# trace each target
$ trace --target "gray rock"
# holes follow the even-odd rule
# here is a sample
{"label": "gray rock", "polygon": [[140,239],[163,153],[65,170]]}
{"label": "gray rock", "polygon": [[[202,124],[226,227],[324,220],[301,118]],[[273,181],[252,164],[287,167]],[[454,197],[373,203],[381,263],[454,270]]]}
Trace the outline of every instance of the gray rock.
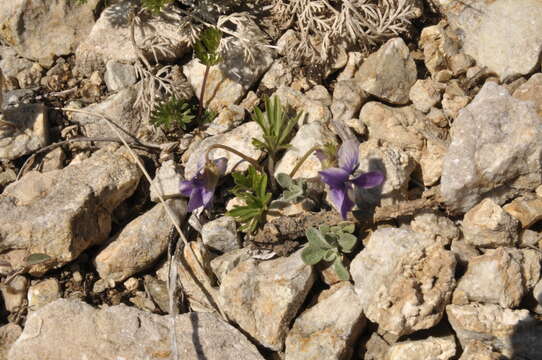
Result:
{"label": "gray rock", "polygon": [[327,105],[309,98],[308,96],[304,95],[299,91],[289,87],[282,86],[278,88],[276,92],[271,96],[278,96],[279,99],[282,105],[290,108],[299,114],[300,113],[305,112],[306,116],[300,118],[300,126],[304,123],[320,122],[326,124],[331,120],[332,115]]}
{"label": "gray rock", "polygon": [[535,189],[541,182],[540,178],[542,149],[542,123],[532,104],[517,100],[510,96],[505,88],[488,81],[471,103],[462,110],[454,122],[451,129],[452,134],[450,146],[444,159],[441,182],[441,193],[448,206],[455,210],[465,212],[485,197],[491,196],[493,191],[506,192],[504,185],[522,189]]}
{"label": "gray rock", "polygon": [[450,335],[451,336],[439,337],[430,337],[425,339],[419,340],[404,341],[393,344],[388,351],[385,360],[408,360],[415,359],[448,360],[454,358],[457,351],[456,342],[454,336]]}
{"label": "gray rock", "polygon": [[[335,137],[325,124],[318,122],[314,122],[301,126],[294,137],[290,142],[291,147],[287,150],[281,159],[277,164],[275,171],[275,176],[280,173],[289,174],[301,159],[309,150],[315,146],[322,146],[327,143],[336,143]],[[294,176],[294,178],[312,178],[318,176],[318,171],[323,170],[321,163],[313,153],[305,160]]]}
{"label": "gray rock", "polygon": [[454,240],[451,245],[450,250],[455,254],[459,264],[460,264],[464,267],[466,267],[471,258],[481,255],[477,248],[467,243],[463,240]]}
{"label": "gray rock", "polygon": [[542,117],[542,73],[538,73],[531,76],[528,81],[519,86],[513,93],[513,97],[520,100],[526,101],[530,101],[534,103],[537,109],[538,114]]}
{"label": "gray rock", "polygon": [[[167,249],[171,222],[162,204],[157,204],[152,209],[136,218],[128,224],[117,234],[111,238],[107,246],[99,252],[94,261],[97,271],[101,278],[111,281],[119,282],[124,280],[136,273],[152,266]],[[172,199],[165,201],[180,224],[186,215],[186,199]]]}
{"label": "gray rock", "polygon": [[0,115],[0,119],[14,125],[8,125],[3,122],[0,126],[0,159],[7,160],[12,160],[38,149],[48,144],[49,139],[48,134],[49,130],[48,125],[46,107],[42,104],[29,104],[27,105],[22,105],[16,108],[8,109],[3,111],[3,115]]}
{"label": "gray rock", "polygon": [[542,345],[539,340],[542,335],[542,327],[536,319],[530,315],[528,310],[516,310],[504,309],[494,304],[480,304],[474,303],[467,305],[448,305],[446,309],[448,319],[456,334],[463,348],[473,341],[478,341],[500,352],[507,357],[536,359],[542,357]]}
{"label": "gray rock", "polygon": [[427,211],[415,215],[415,216],[410,225],[413,231],[425,234],[437,242],[444,246],[450,245],[452,241],[459,239],[461,234],[458,227],[447,217],[436,213],[436,212]]}
{"label": "gray rock", "polygon": [[122,150],[111,152],[104,149],[94,153],[90,158],[76,164],[70,165],[63,169],[45,173],[31,172],[27,174],[20,180],[8,186],[0,197],[0,213],[4,214],[0,219],[0,251],[23,249],[29,254],[36,253],[45,253],[51,257],[50,261],[32,267],[32,272],[37,273],[62,265],[73,260],[88,247],[103,243],[107,238],[111,229],[111,214],[115,208],[135,191],[141,175],[139,169],[132,161],[129,154]]}
{"label": "gray rock", "polygon": [[113,306],[98,310],[82,302],[60,299],[34,312],[28,317],[24,332],[13,345],[9,353],[9,359],[16,360],[52,359],[67,360],[76,357],[94,359],[98,356],[105,359],[126,359],[141,360],[153,358],[170,358],[172,354],[170,330],[173,323],[176,334],[177,347],[184,360],[200,360],[203,353],[207,360],[229,359],[250,360],[263,360],[257,349],[238,330],[210,314],[194,312],[176,316],[174,324],[169,316],[159,316],[123,305]]}
{"label": "gray rock", "polygon": [[346,285],[341,287],[328,297],[320,301],[297,317],[287,337],[285,347],[285,360],[306,360],[319,358],[333,360],[351,358],[354,343],[366,325],[366,320],[362,313],[361,305],[351,283]]}
{"label": "gray rock", "polygon": [[245,117],[245,110],[242,106],[231,104],[221,110],[217,117],[210,123],[208,128],[205,131],[205,133],[211,136],[222,134],[233,129],[241,124]]}
{"label": "gray rock", "polygon": [[362,89],[369,93],[389,102],[395,104],[405,104],[410,100],[408,95],[411,87],[415,83],[417,75],[416,66],[411,56],[408,48],[401,38],[394,38],[389,40],[375,53],[370,55],[362,64],[356,76]]}
{"label": "gray rock", "polygon": [[34,284],[32,284],[28,290],[28,305],[31,310],[34,311],[49,303],[50,303],[60,298],[60,288],[58,280],[54,278],[49,278]]}
{"label": "gray rock", "polygon": [[222,216],[203,225],[201,232],[202,240],[205,246],[213,250],[224,253],[241,248],[240,247],[240,243],[237,231],[236,222],[234,218],[227,216]]}
{"label": "gray rock", "polygon": [[[130,33],[129,18],[131,2],[125,0],[110,6],[103,11],[88,36],[79,46],[76,51],[76,70],[82,74],[89,74],[94,71],[103,69],[109,60],[121,63],[134,63],[137,58],[137,53],[130,40]],[[182,21],[182,16],[170,10],[165,9],[160,15],[151,17],[142,24],[135,26],[134,36],[137,44],[145,49],[147,57],[154,60],[154,56],[145,44],[154,36],[158,36],[166,40],[165,51],[156,51],[157,61],[171,61],[184,55],[189,49],[189,40],[178,28],[178,24]]]}
{"label": "gray rock", "polygon": [[3,299],[5,309],[9,312],[13,312],[20,308],[27,296],[27,291],[29,283],[28,279],[22,275],[17,275],[12,279],[10,283],[0,289]]}
{"label": "gray rock", "polygon": [[333,101],[330,108],[334,121],[347,121],[352,118],[357,117],[362,105],[366,102],[368,96],[356,80],[344,80],[336,82],[333,94]]}
{"label": "gray rock", "polygon": [[228,252],[211,260],[210,265],[213,272],[217,278],[219,282],[222,282],[224,275],[228,272],[233,269],[242,262],[248,260],[252,257],[249,248],[243,248]]}
{"label": "gray rock", "polygon": [[9,323],[0,327],[0,360],[8,360],[7,356],[12,344],[18,339],[22,332],[22,328],[18,325],[13,323]]}
{"label": "gray rock", "polygon": [[135,71],[132,65],[128,64],[119,63],[114,61],[108,61],[106,64],[106,71],[104,77],[105,82],[109,91],[115,91],[131,86],[137,82]]}
{"label": "gray rock", "polygon": [[414,85],[410,89],[409,94],[409,98],[412,102],[414,107],[418,110],[426,113],[434,106],[439,103],[441,99],[442,87],[436,82],[430,79],[425,79],[421,80],[417,80]]}
{"label": "gray rock", "polygon": [[479,247],[514,246],[518,240],[518,235],[519,221],[514,218],[505,211],[491,199],[485,199],[466,213],[464,217],[462,225],[465,241],[470,244]]}
{"label": "gray rock", "polygon": [[17,53],[12,47],[4,46],[0,46],[0,68],[2,69],[3,75],[7,78],[15,78],[21,71],[32,68],[33,63],[27,59],[21,58],[17,55]]}
{"label": "gray rock", "polygon": [[182,196],[180,195],[180,182],[185,179],[181,174],[180,170],[173,160],[169,160],[164,162],[156,172],[155,178],[153,179],[153,183],[159,191],[155,190],[155,186],[150,186],[150,197],[153,202],[160,202],[159,195],[165,200]]}
{"label": "gray rock", "polygon": [[367,319],[378,324],[379,328],[399,336],[410,334],[418,330],[430,328],[438,323],[442,317],[445,307],[449,302],[455,283],[454,275],[456,263],[455,256],[425,235],[405,229],[382,228],[373,233],[367,246],[352,261],[350,270]]}
{"label": "gray rock", "polygon": [[262,345],[276,351],[282,350],[290,322],[293,320],[314,282],[315,278],[312,268],[304,264],[299,251],[287,257],[261,262],[252,259],[241,263],[235,268],[224,275],[220,287],[221,305],[228,317],[234,321],[246,332]]}
{"label": "gray rock", "polygon": [[290,86],[293,80],[293,76],[291,68],[288,66],[287,61],[283,58],[275,60],[263,77],[260,83],[260,87],[270,90],[274,90],[282,86]]}
{"label": "gray rock", "polygon": [[89,33],[94,23],[93,12],[100,0],[90,0],[83,4],[77,4],[69,0],[60,0],[51,5],[40,1],[33,1],[29,3],[25,1],[9,1],[0,3],[0,28],[0,38],[6,43],[15,48],[20,55],[26,58],[39,61],[43,66],[52,66],[54,57],[72,54],[79,44]]}

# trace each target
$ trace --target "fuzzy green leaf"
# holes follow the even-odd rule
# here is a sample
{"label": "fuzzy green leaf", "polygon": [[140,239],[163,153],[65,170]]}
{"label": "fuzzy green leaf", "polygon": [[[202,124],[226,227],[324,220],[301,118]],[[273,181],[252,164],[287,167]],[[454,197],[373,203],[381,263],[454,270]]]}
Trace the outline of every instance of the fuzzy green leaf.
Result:
{"label": "fuzzy green leaf", "polygon": [[310,244],[315,247],[324,249],[328,249],[332,248],[332,247],[325,238],[323,234],[318,230],[313,227],[311,227],[307,229],[305,233],[309,243]]}
{"label": "fuzzy green leaf", "polygon": [[328,250],[327,250],[324,256],[324,260],[328,262],[332,262],[338,257],[337,250],[335,249],[330,249]]}
{"label": "fuzzy green leaf", "polygon": [[350,275],[348,271],[344,265],[343,265],[341,257],[337,257],[333,263],[333,268],[340,280],[346,281],[350,280]]}
{"label": "fuzzy green leaf", "polygon": [[294,183],[292,179],[288,174],[280,173],[276,176],[277,181],[282,188],[285,189],[289,189],[292,185],[293,187]]}
{"label": "fuzzy green leaf", "polygon": [[314,265],[321,261],[325,253],[325,250],[315,247],[309,245],[303,249],[302,254],[301,252],[301,257],[304,263],[308,265]]}
{"label": "fuzzy green leaf", "polygon": [[31,254],[24,259],[24,260],[27,265],[36,265],[50,260],[51,258],[49,255],[41,253],[33,253],[35,254]]}
{"label": "fuzzy green leaf", "polygon": [[342,251],[346,253],[350,253],[356,244],[357,240],[357,236],[347,233],[344,233],[340,234],[338,239],[338,243],[340,246]]}

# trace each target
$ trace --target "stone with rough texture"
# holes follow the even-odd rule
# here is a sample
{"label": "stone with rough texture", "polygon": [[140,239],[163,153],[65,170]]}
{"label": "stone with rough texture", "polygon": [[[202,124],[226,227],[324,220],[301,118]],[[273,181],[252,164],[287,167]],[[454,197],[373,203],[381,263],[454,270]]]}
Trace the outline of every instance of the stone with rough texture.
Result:
{"label": "stone with rough texture", "polygon": [[[150,197],[153,202],[160,202],[159,195],[165,200],[182,196],[180,195],[180,182],[185,179],[181,174],[180,170],[173,160],[164,161],[156,173],[155,177],[153,180],[153,184],[157,186],[150,186]],[[159,190],[155,190],[156,187]]]}
{"label": "stone with rough texture", "polygon": [[12,160],[38,149],[48,144],[49,139],[48,135],[49,129],[48,130],[47,112],[44,104],[26,104],[16,108],[4,110],[2,115],[0,115],[0,119],[15,125],[12,125],[0,124],[0,160]]}
{"label": "stone with rough texture", "polygon": [[290,108],[297,113],[306,112],[305,116],[300,118],[300,124],[306,123],[319,122],[327,124],[332,117],[331,111],[329,110],[328,106],[318,101],[313,100],[299,91],[291,88],[292,87],[280,86],[273,95],[278,97],[282,105]]}
{"label": "stone with rough texture", "polygon": [[541,323],[531,316],[528,310],[516,310],[504,309],[494,304],[479,304],[475,303],[467,305],[447,305],[446,310],[448,319],[464,349],[472,341],[479,341],[509,357],[513,354],[515,358],[537,359],[542,357],[542,344],[540,340],[542,329]]}
{"label": "stone with rough texture", "polygon": [[128,64],[119,63],[114,61],[108,61],[106,64],[106,71],[104,75],[104,80],[106,84],[109,91],[117,91],[135,84],[137,80],[136,76],[135,71],[132,65]]}
{"label": "stone with rough texture", "polygon": [[366,102],[368,95],[359,85],[358,81],[351,79],[353,80],[344,80],[336,82],[333,94],[333,101],[330,108],[334,121],[347,121],[352,118],[357,117],[362,105]]}
{"label": "stone with rough texture", "polygon": [[36,310],[49,303],[52,302],[61,297],[60,294],[60,288],[58,280],[54,278],[50,278],[45,280],[41,281],[36,284],[31,285],[28,291],[28,306],[32,311]]}
{"label": "stone with rough texture", "polygon": [[492,82],[486,82],[482,89],[468,106],[463,109],[453,123],[451,129],[451,143],[444,159],[440,190],[447,205],[453,210],[465,212],[485,197],[490,197],[493,191],[505,191],[504,185],[522,189],[534,189],[541,183],[542,131],[542,124],[533,104],[517,100],[510,96],[505,88]]}
{"label": "stone with rough texture", "polygon": [[[263,152],[252,145],[252,139],[256,138],[263,141],[263,132],[257,122],[251,121],[240,126],[229,132],[222,134],[209,137],[197,144],[193,150],[189,149],[191,153],[185,165],[185,177],[188,179],[192,178],[205,163],[205,158],[208,148],[215,144],[220,144],[228,146],[240,152],[249,157],[258,160]],[[228,159],[226,174],[228,174],[235,170],[240,171],[246,170],[249,164],[238,156],[228,151],[221,149],[215,149],[210,152],[209,157],[212,160],[224,157]]]}
{"label": "stone with rough texture", "polygon": [[444,249],[427,236],[407,229],[382,228],[373,233],[367,246],[352,261],[350,270],[367,319],[378,324],[380,328],[398,336],[410,334],[418,330],[430,328],[441,320],[445,307],[449,302],[455,283],[454,275],[456,263],[454,254]]}
{"label": "stone with rough texture", "polygon": [[237,126],[239,126],[245,117],[245,109],[243,106],[231,104],[220,111],[217,117],[210,123],[208,128],[205,131],[205,133],[212,136],[224,133],[231,130]]}
{"label": "stone with rough texture", "polygon": [[303,263],[299,251],[287,257],[261,262],[253,259],[243,262],[223,276],[220,288],[221,305],[228,317],[238,324],[246,332],[262,345],[276,351],[282,350],[290,322],[293,320],[314,282],[315,278],[312,268]]}
{"label": "stone with rough texture", "polygon": [[510,203],[505,205],[503,208],[507,213],[511,215],[520,222],[523,228],[527,228],[536,223],[542,219],[542,199],[538,198],[525,198],[521,197],[514,200]]}
{"label": "stone with rough texture", "polygon": [[427,211],[418,214],[415,216],[410,225],[413,231],[425,234],[434,240],[445,246],[450,245],[451,242],[459,239],[461,234],[458,227],[454,223],[454,222],[447,217],[435,212]]}
{"label": "stone with rough texture", "polygon": [[[137,58],[137,53],[130,40],[130,22],[129,18],[131,2],[124,0],[110,6],[103,11],[85,40],[80,44],[75,53],[77,71],[82,74],[89,74],[93,71],[102,70],[108,61],[115,61],[121,63],[134,63]],[[160,15],[152,16],[140,25],[136,25],[134,31],[135,42],[141,47],[149,49],[143,44],[153,37],[159,36],[165,44],[166,51],[156,51],[157,60],[170,61],[183,56],[189,49],[189,39],[183,32],[179,31],[178,23],[182,22],[182,16],[172,11],[165,9]],[[154,55],[150,51],[145,54],[149,59],[154,59]]]}
{"label": "stone with rough texture", "polygon": [[423,49],[425,66],[434,78],[439,71],[447,69],[450,58],[458,53],[458,45],[452,33],[442,24],[424,27],[420,36],[419,47]]}
{"label": "stone with rough texture", "polygon": [[74,52],[78,45],[89,34],[94,23],[94,16],[93,12],[100,0],[90,0],[82,4],[67,0],[58,0],[53,3],[37,0],[11,0],[0,2],[0,38],[15,49],[20,55],[26,58],[39,61],[42,65],[51,66],[55,57],[68,55]]}
{"label": "stone with rough texture", "polygon": [[393,344],[388,351],[385,360],[409,360],[416,359],[439,360],[447,360],[455,358],[457,350],[455,339],[453,335],[443,337],[430,337],[426,339],[400,342]]}
{"label": "stone with rough texture", "polygon": [[[314,122],[301,126],[294,137],[290,142],[290,147],[285,153],[277,164],[275,171],[275,176],[280,173],[289,174],[305,154],[308,151],[315,146],[322,146],[328,143],[336,143],[335,137],[325,124],[318,122]],[[318,172],[323,169],[320,161],[313,153],[305,160],[294,176],[294,178],[312,178],[318,176]]]}
{"label": "stone with rough texture", "polygon": [[420,80],[417,80],[415,84],[411,88],[409,93],[409,97],[412,102],[414,107],[418,110],[426,113],[441,100],[442,87],[436,82],[430,79],[424,79]]}
{"label": "stone with rough texture", "polygon": [[471,209],[465,214],[462,225],[464,238],[467,243],[479,247],[514,246],[518,240],[519,221],[514,218],[491,199],[485,199]]}
{"label": "stone with rough texture", "polygon": [[490,71],[494,72],[503,80],[527,74],[534,70],[539,62],[540,55],[542,48],[542,19],[539,15],[542,11],[542,3],[537,0],[513,0],[475,1],[470,0],[455,4],[450,4],[448,9],[444,11],[453,27],[457,28],[461,31],[463,39],[463,49],[465,53],[473,57],[478,65],[488,67]]}
{"label": "stone with rough texture", "polygon": [[470,341],[464,349],[459,360],[503,360],[503,355],[497,352],[493,351],[492,346],[486,344],[480,341]]}
{"label": "stone with rough texture", "polygon": [[288,65],[286,60],[282,58],[275,60],[263,77],[260,83],[260,87],[262,87],[265,89],[273,90],[278,88],[282,86],[288,86],[292,83],[293,79],[292,69]]}
{"label": "stone with rough texture", "polygon": [[537,302],[541,305],[542,305],[542,280],[540,280],[535,286],[533,289],[533,296]]}
{"label": "stone with rough texture", "polygon": [[229,216],[222,216],[203,225],[201,232],[202,240],[205,246],[220,253],[224,253],[241,248],[240,247],[240,242],[238,236],[236,223],[235,219]]}
{"label": "stone with rough texture", "polygon": [[5,308],[8,312],[13,312],[20,308],[23,304],[24,300],[27,296],[27,290],[29,282],[25,276],[21,275],[17,275],[12,279],[10,283],[0,289],[3,299],[3,304]]}
{"label": "stone with rough texture", "polygon": [[366,322],[361,306],[352,285],[349,284],[341,287],[328,297],[322,300],[298,316],[287,336],[285,348],[285,360],[303,360],[316,359],[337,360],[351,358],[353,345],[357,337],[364,329]]}
{"label": "stone with rough texture", "polygon": [[408,48],[401,38],[394,38],[387,41],[377,52],[372,54],[363,62],[358,71],[356,78],[360,83],[361,88],[370,94],[394,104],[406,104],[409,100],[409,93],[410,89],[415,83],[417,75],[416,66],[411,56]]}
{"label": "stone with rough texture", "polygon": [[423,149],[419,162],[421,170],[423,184],[426,186],[431,186],[436,184],[440,180],[442,173],[442,166],[444,157],[447,151],[447,147],[443,145],[443,142],[439,141],[434,141],[428,138],[426,145]]}
{"label": "stone with rough texture", "polygon": [[513,97],[520,100],[525,101],[530,101],[534,103],[537,109],[538,114],[542,117],[542,73],[538,73],[531,76],[528,81],[519,86],[513,93]]}
{"label": "stone with rough texture", "polygon": [[[81,359],[128,359],[132,360],[161,359],[172,359],[172,351],[170,331],[172,322],[169,316],[160,316],[122,305],[96,309],[83,302],[60,299],[29,315],[22,335],[13,345],[9,353],[10,360],[72,360],[75,356]],[[192,312],[175,316],[175,327],[177,347],[183,360],[197,360],[203,357],[208,360],[263,360],[257,349],[238,330],[211,314]]]}
{"label": "stone with rough texture", "polygon": [[[108,245],[99,252],[94,261],[97,271],[102,279],[118,282],[122,281],[136,273],[146,269],[154,264],[167,249],[171,222],[162,203],[155,205],[152,209],[136,218],[126,225],[119,233],[112,237]],[[186,199],[172,199],[165,201],[180,224],[186,215]]]}
{"label": "stone with rough texture", "polygon": [[8,360],[7,356],[12,344],[13,344],[22,333],[22,328],[18,325],[13,323],[9,323],[0,327],[0,360]]}
{"label": "stone with rough texture", "polygon": [[8,186],[0,197],[0,211],[3,215],[0,219],[0,251],[15,249],[24,249],[28,254],[37,253],[44,253],[51,257],[49,261],[32,267],[32,272],[44,271],[62,265],[75,259],[88,247],[104,243],[111,229],[111,219],[113,210],[133,193],[137,187],[141,174],[138,168],[126,151],[120,150],[113,152],[103,149],[96,152],[89,158],[77,164],[70,165],[61,170],[50,171],[46,173],[30,172],[20,180]]}
{"label": "stone with rough texture", "polygon": [[249,248],[242,248],[240,249],[234,250],[226,253],[211,260],[210,265],[211,268],[220,283],[226,273],[233,269],[242,262],[251,259],[251,254]]}

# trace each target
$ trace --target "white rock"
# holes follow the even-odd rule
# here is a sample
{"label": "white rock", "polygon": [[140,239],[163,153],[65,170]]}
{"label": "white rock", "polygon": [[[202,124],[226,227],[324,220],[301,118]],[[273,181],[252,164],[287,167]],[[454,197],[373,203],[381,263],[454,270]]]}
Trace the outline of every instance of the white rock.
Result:
{"label": "white rock", "polygon": [[366,102],[368,95],[362,89],[357,80],[344,80],[336,82],[333,94],[333,102],[330,107],[334,121],[346,121],[352,118],[357,117],[362,105]]}
{"label": "white rock", "polygon": [[412,102],[414,107],[418,110],[426,113],[441,100],[441,96],[442,88],[439,84],[434,81],[430,79],[425,79],[423,80],[417,80],[414,85],[410,88],[409,97]]}
{"label": "white rock", "polygon": [[288,65],[286,60],[282,58],[275,60],[269,69],[265,74],[260,82],[260,86],[266,89],[274,90],[282,86],[288,86],[292,83],[293,79],[293,75],[291,69]]}
{"label": "white rock", "polygon": [[250,259],[252,256],[250,250],[247,248],[243,248],[228,252],[211,260],[210,265],[219,282],[221,282],[225,274],[236,267],[240,263]]}
{"label": "white rock", "polygon": [[41,281],[36,284],[31,285],[28,291],[28,305],[32,311],[34,311],[49,303],[54,301],[60,298],[60,288],[58,280],[54,278],[48,278],[48,279]]}
{"label": "white rock", "polygon": [[300,126],[304,123],[320,122],[326,124],[331,120],[332,116],[328,106],[318,101],[313,100],[304,95],[299,91],[289,87],[281,86],[272,96],[277,96],[283,106],[289,107],[297,113],[305,112],[307,116],[300,118]]}
{"label": "white rock", "polygon": [[420,340],[405,341],[394,344],[390,347],[385,360],[410,360],[414,359],[447,360],[454,358],[457,351],[454,335],[444,337],[430,337],[426,339]]}
{"label": "white rock", "polygon": [[217,117],[210,123],[208,128],[205,131],[205,133],[212,136],[221,134],[231,130],[237,126],[239,126],[245,117],[245,108],[241,106],[231,104],[220,111]]}
{"label": "white rock", "polygon": [[114,61],[108,61],[106,64],[106,71],[104,77],[105,82],[109,91],[117,91],[124,88],[129,87],[137,82],[135,71],[132,65],[128,64],[119,63]]}
{"label": "white rock", "polygon": [[236,223],[235,219],[229,216],[222,216],[203,225],[201,232],[202,240],[205,246],[213,250],[224,253],[241,248],[240,247],[240,242],[238,236]]}
{"label": "white rock", "polygon": [[434,212],[428,211],[416,215],[410,225],[413,231],[425,234],[434,240],[445,246],[450,245],[451,242],[459,239],[461,234],[458,227],[447,217]]}
{"label": "white rock", "polygon": [[150,199],[155,202],[160,202],[158,194],[160,194],[164,200],[181,196],[180,191],[180,183],[185,178],[181,175],[180,170],[173,160],[169,160],[164,162],[156,172],[155,178],[153,179],[153,183],[159,191],[155,191],[155,186],[150,186]]}

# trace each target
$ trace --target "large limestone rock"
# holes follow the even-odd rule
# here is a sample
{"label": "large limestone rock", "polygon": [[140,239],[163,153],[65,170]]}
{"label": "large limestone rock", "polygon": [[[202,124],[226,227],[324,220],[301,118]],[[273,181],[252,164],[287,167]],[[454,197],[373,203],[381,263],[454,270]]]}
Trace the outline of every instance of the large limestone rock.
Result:
{"label": "large limestone rock", "polygon": [[438,360],[447,360],[455,358],[457,350],[456,342],[454,336],[450,335],[445,337],[430,337],[426,339],[418,340],[405,341],[394,344],[389,349],[385,360],[408,360],[415,359]]}
{"label": "large limestone rock", "polygon": [[42,65],[49,66],[53,64],[54,57],[68,55],[74,52],[79,43],[85,39],[94,24],[94,11],[100,0],[88,0],[84,5],[71,0],[60,0],[52,2],[40,0],[12,0],[0,2],[0,38],[6,43],[15,48],[20,55],[26,58],[39,61]]}
{"label": "large limestone rock", "polygon": [[135,191],[141,175],[139,169],[132,161],[129,154],[122,150],[112,152],[104,149],[95,153],[88,159],[60,170],[51,171],[46,173],[30,172],[20,180],[8,186],[0,197],[0,243],[0,251],[15,249],[23,249],[28,253],[44,253],[51,257],[50,261],[33,267],[33,271],[41,271],[62,265],[73,260],[89,246],[100,244],[106,240],[111,229],[111,215],[114,209]]}
{"label": "large limestone rock", "polygon": [[253,259],[243,262],[235,268],[222,276],[222,282],[220,287],[221,305],[229,318],[235,322],[262,345],[276,351],[282,350],[290,322],[293,320],[314,282],[315,278],[312,268],[303,263],[299,251],[287,257],[269,261],[259,262]]}
{"label": "large limestone rock", "polygon": [[346,359],[351,357],[353,344],[365,326],[366,320],[362,313],[361,305],[351,284],[337,285],[338,289],[332,294],[298,316],[286,339],[285,360],[305,360],[321,358],[321,359],[334,360]]}
{"label": "large limestone rock", "polygon": [[170,317],[157,315],[122,305],[114,306],[98,310],[83,302],[60,299],[34,312],[28,317],[24,331],[13,345],[9,353],[9,360],[42,360],[46,359],[71,360],[75,358],[88,359],[129,359],[133,360],[158,359],[171,359],[173,355],[170,332],[170,328],[174,326],[178,351],[182,360],[198,360],[204,358],[210,360],[263,360],[257,349],[238,330],[211,314],[194,312],[176,316],[174,323]]}
{"label": "large limestone rock", "polygon": [[519,86],[513,93],[513,97],[520,100],[526,101],[530,101],[534,103],[537,109],[538,114],[542,117],[542,73],[538,73],[531,76],[528,81]]}
{"label": "large limestone rock", "polygon": [[[118,282],[125,280],[132,275],[149,267],[167,250],[169,234],[172,225],[163,204],[157,204],[152,209],[136,218],[128,224],[117,234],[111,240],[106,247],[99,252],[94,261],[97,271],[102,279]],[[172,199],[166,201],[178,223],[182,222],[186,214],[186,199]]]}
{"label": "large limestone rock", "polygon": [[408,48],[401,38],[393,38],[387,42],[375,53],[369,56],[362,64],[356,76],[362,89],[368,93],[394,104],[408,104],[410,87],[415,83],[417,75],[416,66],[411,56]]}
{"label": "large limestone rock", "polygon": [[519,101],[510,96],[505,88],[492,82],[487,82],[471,103],[461,111],[451,128],[452,136],[448,151],[444,159],[441,182],[441,192],[448,206],[455,210],[465,212],[485,197],[505,193],[507,187],[533,189],[541,183],[542,123],[532,103]]}
{"label": "large limestone rock", "polygon": [[14,343],[21,334],[22,330],[20,326],[16,324],[12,323],[7,324],[0,327],[0,360],[8,360],[7,356],[12,344]]}
{"label": "large limestone rock", "polygon": [[445,305],[449,303],[455,283],[454,275],[456,263],[454,254],[444,249],[427,236],[407,229],[383,228],[373,233],[366,248],[354,258],[349,268],[366,317],[382,329],[399,336],[410,334],[418,330],[430,328],[438,323],[442,317]]}

